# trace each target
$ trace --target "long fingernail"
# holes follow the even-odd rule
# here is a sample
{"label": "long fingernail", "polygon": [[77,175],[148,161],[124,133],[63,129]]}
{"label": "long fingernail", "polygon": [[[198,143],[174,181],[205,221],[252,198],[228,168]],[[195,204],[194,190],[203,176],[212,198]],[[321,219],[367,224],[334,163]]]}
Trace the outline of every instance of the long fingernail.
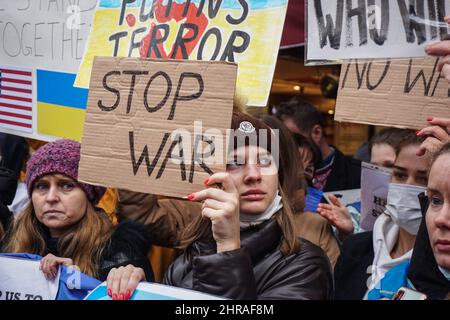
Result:
{"label": "long fingernail", "polygon": [[126,300],[129,300],[131,296],[131,293],[129,289],[126,293]]}
{"label": "long fingernail", "polygon": [[119,300],[124,300],[124,295],[122,294],[119,295]]}
{"label": "long fingernail", "polygon": [[205,178],[207,179],[204,179],[203,184],[206,185],[208,184],[210,179],[209,178]]}
{"label": "long fingernail", "polygon": [[111,289],[108,289],[107,291],[107,295],[110,296],[112,295],[112,293]]}
{"label": "long fingernail", "polygon": [[118,300],[117,294],[115,292],[112,297],[114,301],[115,300]]}
{"label": "long fingernail", "polygon": [[187,199],[191,201],[195,198],[195,195],[193,194],[191,194],[187,196]]}

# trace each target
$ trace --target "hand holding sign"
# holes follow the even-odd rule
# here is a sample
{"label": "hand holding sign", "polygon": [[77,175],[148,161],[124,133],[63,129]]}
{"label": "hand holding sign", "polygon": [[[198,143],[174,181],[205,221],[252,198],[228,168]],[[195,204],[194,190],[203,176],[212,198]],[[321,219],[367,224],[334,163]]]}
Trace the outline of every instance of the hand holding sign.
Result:
{"label": "hand holding sign", "polygon": [[108,286],[107,294],[112,297],[113,300],[129,300],[133,293],[136,288],[141,281],[145,281],[145,274],[142,268],[135,267],[131,264],[124,267],[114,268],[110,270],[107,279],[107,288]]}
{"label": "hand holding sign", "polygon": [[55,256],[52,254],[47,254],[40,262],[40,268],[44,274],[47,279],[51,280],[55,279],[58,273],[59,265],[72,266],[74,265],[73,260],[69,258],[64,258]]}
{"label": "hand holding sign", "polygon": [[[443,77],[448,81],[450,87],[450,35],[446,39],[446,40],[438,42],[428,45],[425,49],[426,53],[430,55],[437,56],[442,56],[439,64],[438,69]],[[446,22],[450,24],[450,15],[444,18]]]}
{"label": "hand holding sign", "polygon": [[425,128],[421,130],[416,134],[419,136],[427,136],[426,140],[422,143],[417,155],[420,156],[426,155],[427,151],[432,154],[438,151],[445,144],[450,142],[450,119],[444,118],[435,118],[431,117],[427,120],[431,126]]}
{"label": "hand holding sign", "polygon": [[225,172],[221,172],[213,175],[204,181],[204,185],[211,186],[215,184],[222,184],[223,190],[216,188],[209,188],[195,193],[188,196],[188,199],[192,201],[204,201],[202,208],[202,216],[210,219],[212,223],[212,228],[213,236],[217,244],[217,252],[222,252],[235,250],[240,248],[240,233],[239,210],[239,194],[229,174]]}

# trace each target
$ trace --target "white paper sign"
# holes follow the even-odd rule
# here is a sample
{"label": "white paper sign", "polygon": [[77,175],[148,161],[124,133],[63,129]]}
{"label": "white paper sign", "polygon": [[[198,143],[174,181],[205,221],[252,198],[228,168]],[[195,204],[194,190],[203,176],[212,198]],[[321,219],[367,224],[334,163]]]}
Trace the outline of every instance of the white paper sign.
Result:
{"label": "white paper sign", "polygon": [[361,181],[361,218],[360,220],[362,229],[366,231],[372,230],[376,219],[384,212],[387,203],[387,199],[389,183],[391,178],[392,170],[387,168],[380,167],[369,163],[362,162]]}
{"label": "white paper sign", "polygon": [[321,60],[339,60],[357,58],[392,58],[421,57],[426,56],[424,46],[430,41],[446,38],[450,32],[449,26],[444,21],[444,17],[450,13],[450,1],[443,1],[375,0],[360,1],[354,0],[308,0],[307,62],[317,62]]}
{"label": "white paper sign", "polygon": [[328,192],[324,193],[325,199],[331,204],[333,203],[327,197],[331,194],[337,197],[343,205],[347,206],[356,202],[360,202],[361,200],[361,189],[352,189],[348,190],[345,190]]}
{"label": "white paper sign", "polygon": [[60,271],[55,279],[50,281],[46,279],[42,271],[39,269],[40,261],[16,258],[4,257],[0,257],[0,300],[55,300],[56,298],[59,286]]}
{"label": "white paper sign", "polygon": [[14,1],[0,0],[0,61],[6,65],[19,66],[33,68],[37,66],[42,69],[76,73],[84,53],[85,48],[97,2],[97,0],[67,1],[42,0],[38,1]]}

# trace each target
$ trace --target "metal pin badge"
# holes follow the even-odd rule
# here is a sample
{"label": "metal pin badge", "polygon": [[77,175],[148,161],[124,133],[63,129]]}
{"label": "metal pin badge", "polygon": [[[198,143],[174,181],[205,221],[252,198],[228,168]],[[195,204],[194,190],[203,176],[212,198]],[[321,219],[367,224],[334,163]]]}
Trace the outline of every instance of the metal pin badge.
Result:
{"label": "metal pin badge", "polygon": [[240,123],[239,128],[240,131],[246,134],[249,134],[255,131],[256,130],[252,123],[251,123],[247,121],[244,121]]}

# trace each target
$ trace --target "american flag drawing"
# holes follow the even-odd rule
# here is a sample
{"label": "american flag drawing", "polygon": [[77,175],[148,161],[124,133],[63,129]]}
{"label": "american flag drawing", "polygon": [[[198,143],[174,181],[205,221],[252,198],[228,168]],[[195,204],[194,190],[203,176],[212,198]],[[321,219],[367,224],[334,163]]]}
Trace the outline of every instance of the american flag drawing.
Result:
{"label": "american flag drawing", "polygon": [[31,69],[27,69],[15,67],[6,67],[0,66],[0,127],[26,132],[32,133],[33,113],[33,96],[32,73]]}

